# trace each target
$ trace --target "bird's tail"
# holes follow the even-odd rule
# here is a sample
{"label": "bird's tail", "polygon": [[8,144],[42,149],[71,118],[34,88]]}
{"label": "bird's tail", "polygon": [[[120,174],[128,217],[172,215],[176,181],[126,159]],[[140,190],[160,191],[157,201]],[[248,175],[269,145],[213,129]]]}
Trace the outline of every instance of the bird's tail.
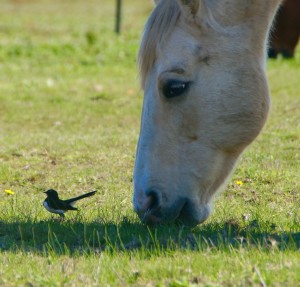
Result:
{"label": "bird's tail", "polygon": [[70,203],[70,204],[74,202],[82,199],[88,197],[92,196],[98,191],[91,191],[93,192],[89,192],[80,196],[76,197],[71,199],[65,200],[65,202]]}

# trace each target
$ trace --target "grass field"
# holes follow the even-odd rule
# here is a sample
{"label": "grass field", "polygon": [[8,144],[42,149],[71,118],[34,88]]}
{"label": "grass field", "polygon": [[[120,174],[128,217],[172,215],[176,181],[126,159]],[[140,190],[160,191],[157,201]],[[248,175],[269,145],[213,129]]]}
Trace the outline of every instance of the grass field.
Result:
{"label": "grass field", "polygon": [[[234,286],[300,286],[300,93],[300,50],[294,60],[286,61],[280,59],[268,62],[268,73],[272,94],[272,110],[265,130],[245,153],[225,192],[216,199],[214,212],[207,222],[192,229],[177,225],[168,225],[150,228],[140,223],[132,208],[132,175],[139,129],[142,100],[142,93],[139,87],[136,64],[136,57],[143,25],[151,10],[151,1],[124,1],[123,33],[119,36],[114,34],[114,1],[106,0],[25,0],[13,1],[3,0],[0,4],[0,249],[0,286]],[[59,222],[41,206],[45,196],[42,192],[50,188],[57,189],[63,199],[95,189],[99,190],[96,195],[79,203],[80,212],[67,212],[65,222]],[[12,190],[15,194],[8,194],[4,190]]]}

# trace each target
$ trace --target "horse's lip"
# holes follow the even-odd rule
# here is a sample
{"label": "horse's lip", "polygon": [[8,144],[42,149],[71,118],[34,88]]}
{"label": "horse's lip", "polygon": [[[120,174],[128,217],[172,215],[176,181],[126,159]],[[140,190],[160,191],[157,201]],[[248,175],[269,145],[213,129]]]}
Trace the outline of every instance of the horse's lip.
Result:
{"label": "horse's lip", "polygon": [[146,224],[150,224],[165,223],[174,222],[180,215],[183,208],[186,204],[187,200],[183,198],[182,198],[178,200],[172,206],[164,209],[161,205],[156,208],[151,210],[147,210],[146,212],[138,212],[138,214],[142,222]]}
{"label": "horse's lip", "polygon": [[159,205],[158,207],[157,207],[153,209],[149,209],[145,211],[137,211],[137,213],[141,221],[146,224],[153,224],[161,222],[162,218],[162,216],[160,212],[161,209]]}
{"label": "horse's lip", "polygon": [[148,224],[157,224],[161,223],[162,219],[159,217],[151,213],[144,215],[142,219],[141,220],[143,223]]}

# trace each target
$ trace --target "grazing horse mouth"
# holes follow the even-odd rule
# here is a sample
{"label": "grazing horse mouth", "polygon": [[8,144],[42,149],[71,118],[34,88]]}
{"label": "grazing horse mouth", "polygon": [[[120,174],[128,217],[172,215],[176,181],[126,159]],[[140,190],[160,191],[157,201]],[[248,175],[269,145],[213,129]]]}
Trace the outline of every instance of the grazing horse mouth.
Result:
{"label": "grazing horse mouth", "polygon": [[[207,205],[196,206],[190,199],[185,198],[181,198],[177,200],[172,206],[168,207],[164,207],[158,204],[158,200],[155,196],[153,202],[155,203],[145,211],[137,211],[138,216],[143,223],[149,225],[154,225],[164,223],[168,223],[175,222],[189,226],[195,226],[202,222],[206,220],[210,213],[209,208]],[[154,195],[149,194],[153,197]]]}

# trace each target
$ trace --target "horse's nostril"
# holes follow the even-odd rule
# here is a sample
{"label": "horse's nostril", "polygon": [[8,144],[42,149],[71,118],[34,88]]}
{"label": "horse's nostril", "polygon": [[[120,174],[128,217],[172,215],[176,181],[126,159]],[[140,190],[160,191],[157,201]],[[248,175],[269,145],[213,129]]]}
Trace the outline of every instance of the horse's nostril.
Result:
{"label": "horse's nostril", "polygon": [[139,201],[139,207],[136,211],[138,214],[142,222],[146,224],[155,224],[160,222],[161,221],[160,202],[161,204],[160,195],[156,190],[150,189],[149,190],[144,193],[143,192],[142,200]]}
{"label": "horse's nostril", "polygon": [[147,197],[150,199],[148,207],[148,210],[153,210],[157,208],[158,208],[159,204],[159,197],[156,191],[152,190],[150,190],[146,192]]}

